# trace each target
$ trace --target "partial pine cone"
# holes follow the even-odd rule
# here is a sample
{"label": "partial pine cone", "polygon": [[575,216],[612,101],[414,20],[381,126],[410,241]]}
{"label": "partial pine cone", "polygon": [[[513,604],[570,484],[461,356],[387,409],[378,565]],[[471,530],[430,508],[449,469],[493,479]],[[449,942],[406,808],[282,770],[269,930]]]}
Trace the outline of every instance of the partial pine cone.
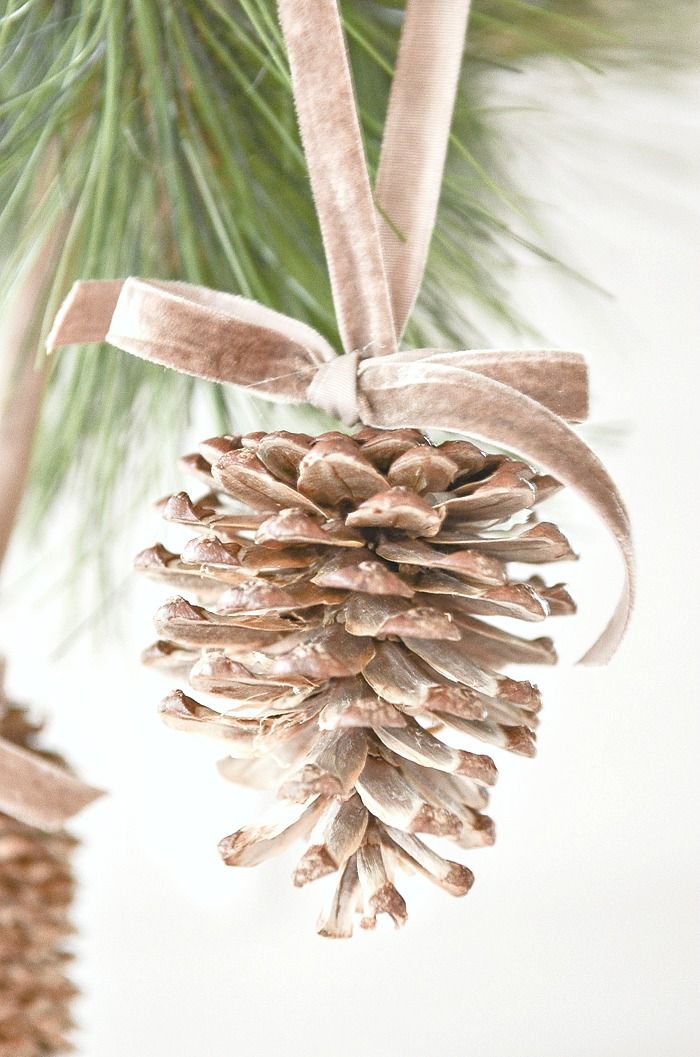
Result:
{"label": "partial pine cone", "polygon": [[[66,948],[66,941],[71,932],[69,914],[74,892],[71,857],[77,841],[66,833],[44,833],[0,813],[0,1057],[36,1057],[69,1052],[68,1036],[72,1028],[70,1007],[76,990],[65,975],[70,956]],[[9,703],[3,695],[0,682],[0,736],[56,764],[63,765],[61,758],[38,748],[37,739],[41,728],[29,722],[27,710]]]}
{"label": "partial pine cone", "polygon": [[322,936],[351,936],[356,910],[364,928],[374,928],[378,914],[388,914],[398,927],[406,920],[405,903],[394,883],[398,867],[422,874],[451,894],[465,895],[474,878],[467,866],[444,858],[417,834],[449,839],[461,850],[492,844],[493,822],[484,812],[497,772],[491,757],[454,745],[467,737],[527,756],[534,755],[540,696],[536,686],[499,673],[504,664],[551,664],[557,658],[550,638],[524,639],[482,618],[506,616],[533,623],[575,610],[563,585],[546,586],[538,575],[524,581],[509,577],[508,562],[540,564],[575,557],[557,526],[536,520],[532,508],[560,486],[516,459],[486,453],[463,439],[434,445],[419,430],[363,428],[352,436],[331,432],[315,437],[284,432],[215,437],[182,461],[205,485],[207,494],[194,502],[184,491],[161,502],[163,518],[197,534],[177,554],[158,544],[137,556],[137,568],[192,597],[172,596],[155,615],[159,641],[145,652],[144,661],[184,680],[206,703],[175,689],[160,706],[167,724],[223,740],[229,755],[219,764],[222,775],[235,782],[276,791],[279,799],[267,816],[221,840],[220,852],[228,865],[254,866],[301,840],[308,844],[292,876],[298,887],[337,871],[338,885],[318,928]]}

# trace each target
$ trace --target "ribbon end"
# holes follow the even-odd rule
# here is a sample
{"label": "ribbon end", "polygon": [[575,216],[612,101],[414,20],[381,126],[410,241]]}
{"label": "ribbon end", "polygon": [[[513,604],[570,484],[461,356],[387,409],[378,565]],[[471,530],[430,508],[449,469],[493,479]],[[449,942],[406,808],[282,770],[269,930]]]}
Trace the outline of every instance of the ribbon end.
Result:
{"label": "ribbon end", "polygon": [[59,309],[45,343],[47,353],[51,354],[58,348],[70,345],[96,343],[104,340],[124,282],[123,280],[79,280],[74,283]]}
{"label": "ribbon end", "polygon": [[79,814],[93,803],[106,795],[106,791],[88,784],[79,779],[75,778],[74,783],[70,792],[71,796],[70,804],[60,805],[53,814],[46,813],[42,815],[41,819],[37,818],[33,824],[47,832],[56,832],[61,830]]}
{"label": "ribbon end", "polygon": [[47,355],[51,355],[56,349],[66,343],[63,339],[66,317],[70,315],[74,303],[78,294],[78,288],[80,285],[80,281],[75,281],[71,287],[70,291],[61,304],[56,314],[52,325],[45,342],[45,348]]}
{"label": "ribbon end", "polygon": [[97,799],[103,795],[103,791],[86,783],[55,764],[48,762],[35,753],[0,738],[0,810],[5,814],[35,828],[48,832],[54,832],[62,829],[68,821]]}
{"label": "ribbon end", "polygon": [[626,548],[623,552],[627,566],[623,591],[613,616],[601,635],[577,662],[577,666],[588,667],[602,667],[609,663],[617,651],[627,631],[633,608],[635,591],[633,562],[631,553]]}

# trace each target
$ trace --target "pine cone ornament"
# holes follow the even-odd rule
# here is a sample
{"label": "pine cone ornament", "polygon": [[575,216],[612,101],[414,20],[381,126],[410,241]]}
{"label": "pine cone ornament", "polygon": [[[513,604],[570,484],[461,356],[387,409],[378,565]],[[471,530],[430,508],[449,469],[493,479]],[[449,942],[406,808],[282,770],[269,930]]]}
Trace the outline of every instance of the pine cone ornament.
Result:
{"label": "pine cone ornament", "polygon": [[139,554],[136,567],[191,597],[172,596],[155,615],[159,641],[145,653],[145,662],[187,679],[196,699],[177,689],[160,706],[167,725],[221,739],[228,751],[220,772],[234,782],[276,791],[278,800],[267,816],[221,840],[220,851],[228,866],[254,866],[300,840],[308,843],[292,877],[298,886],[337,872],[337,887],[318,927],[323,936],[350,937],[358,910],[363,928],[373,928],[380,913],[403,925],[407,909],[395,883],[398,868],[420,873],[454,896],[467,893],[474,877],[466,865],[442,857],[429,843],[431,836],[450,840],[461,850],[492,844],[494,825],[484,811],[498,772],[490,756],[475,752],[475,740],[531,757],[541,700],[536,686],[500,673],[505,664],[552,664],[556,658],[550,638],[526,639],[487,621],[490,616],[533,622],[575,610],[563,585],[546,586],[538,575],[525,580],[510,577],[509,562],[540,564],[574,557],[557,526],[536,520],[532,508],[560,486],[517,459],[484,452],[464,439],[434,444],[418,430],[364,428],[351,436],[330,432],[317,437],[281,432],[215,437],[182,461],[207,487],[197,502],[182,492],[161,503],[164,519],[197,533],[178,554],[158,545]]}
{"label": "pine cone ornament", "polygon": [[[0,1057],[38,1057],[66,1052],[69,1048],[66,1038],[72,1027],[69,1007],[76,990],[64,974],[71,957],[64,947],[71,930],[69,914],[74,888],[70,857],[77,842],[65,832],[45,833],[0,813]],[[61,758],[37,748],[36,740],[41,728],[29,721],[26,709],[12,705],[5,699],[0,688],[0,736],[21,747],[35,752],[52,763],[64,764]]]}

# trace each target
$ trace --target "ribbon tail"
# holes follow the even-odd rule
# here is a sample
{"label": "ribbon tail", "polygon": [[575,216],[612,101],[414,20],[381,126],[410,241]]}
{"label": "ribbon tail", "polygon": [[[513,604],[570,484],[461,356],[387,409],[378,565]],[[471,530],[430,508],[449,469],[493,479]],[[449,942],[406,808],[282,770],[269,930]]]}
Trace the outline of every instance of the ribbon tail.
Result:
{"label": "ribbon tail", "polygon": [[618,547],[624,565],[624,584],[615,612],[601,635],[578,663],[590,665],[606,663],[617,649],[628,623],[634,599],[634,566],[629,518],[618,489],[598,458],[561,418],[531,398],[492,378],[466,370],[429,362],[393,363],[380,360],[365,360],[360,366],[358,400],[362,421],[379,428],[400,428],[409,425],[424,429],[434,428],[477,436],[517,451],[581,495],[597,513]]}
{"label": "ribbon tail", "polygon": [[62,768],[48,762],[36,754],[21,748],[4,739],[0,739],[0,811],[19,821],[36,828],[50,832],[62,829],[70,819],[104,793],[100,790],[81,781]]}

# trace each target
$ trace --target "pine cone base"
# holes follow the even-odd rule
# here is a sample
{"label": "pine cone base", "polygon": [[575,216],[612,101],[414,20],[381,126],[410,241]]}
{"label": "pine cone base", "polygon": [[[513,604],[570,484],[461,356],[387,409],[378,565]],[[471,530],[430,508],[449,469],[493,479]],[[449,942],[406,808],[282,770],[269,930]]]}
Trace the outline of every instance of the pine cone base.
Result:
{"label": "pine cone base", "polygon": [[395,884],[398,868],[421,874],[452,895],[465,895],[474,878],[467,866],[436,853],[429,839],[445,838],[464,850],[492,844],[495,826],[484,812],[497,772],[491,757],[461,746],[465,737],[527,756],[533,755],[541,700],[535,685],[500,673],[506,664],[551,664],[557,658],[550,638],[523,638],[488,621],[493,616],[536,622],[575,610],[563,585],[546,586],[541,577],[513,578],[509,563],[538,565],[575,557],[557,526],[537,520],[533,509],[560,486],[517,459],[486,453],[464,439],[434,445],[420,431],[363,429],[351,436],[333,432],[316,437],[280,431],[209,439],[182,462],[207,488],[196,502],[183,491],[160,503],[165,520],[196,534],[176,553],[158,544],[137,556],[136,567],[178,591],[155,614],[158,642],[144,653],[145,662],[184,679],[197,698],[175,689],[160,706],[169,726],[221,739],[228,753],[219,768],[227,780],[276,791],[278,800],[260,823],[241,828],[220,842],[220,853],[228,865],[254,866],[301,840],[308,844],[292,878],[300,886],[335,872],[339,881],[318,930],[324,936],[351,936],[356,912],[363,928],[373,928],[380,914],[402,926],[407,908]]}

